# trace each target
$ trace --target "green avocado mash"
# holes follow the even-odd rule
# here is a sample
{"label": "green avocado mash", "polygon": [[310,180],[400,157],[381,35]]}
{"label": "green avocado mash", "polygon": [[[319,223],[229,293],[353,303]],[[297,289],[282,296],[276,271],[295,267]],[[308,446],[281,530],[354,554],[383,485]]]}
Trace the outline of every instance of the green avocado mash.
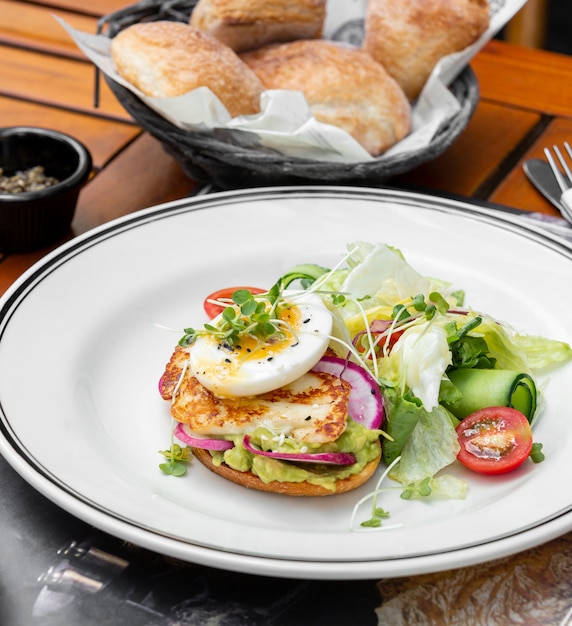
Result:
{"label": "green avocado mash", "polygon": [[285,452],[299,452],[306,451],[310,453],[329,452],[339,452],[354,453],[357,462],[348,466],[336,466],[321,464],[284,461],[253,454],[247,451],[242,444],[242,436],[228,437],[236,443],[234,447],[223,452],[215,451],[211,452],[215,466],[224,463],[233,469],[242,472],[251,471],[266,483],[274,481],[283,482],[309,482],[333,490],[335,482],[361,472],[365,465],[376,458],[380,452],[378,442],[381,431],[369,429],[348,418],[346,430],[337,441],[321,445],[304,445],[290,438],[280,438],[266,428],[259,427],[251,435],[251,442],[262,449]]}

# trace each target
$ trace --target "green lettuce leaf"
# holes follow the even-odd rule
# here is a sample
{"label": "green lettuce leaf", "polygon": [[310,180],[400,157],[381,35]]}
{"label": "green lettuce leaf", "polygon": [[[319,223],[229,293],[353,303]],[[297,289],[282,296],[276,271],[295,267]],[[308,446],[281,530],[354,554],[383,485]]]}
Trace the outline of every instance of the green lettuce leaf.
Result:
{"label": "green lettuce leaf", "polygon": [[385,418],[384,429],[391,439],[383,440],[382,444],[383,458],[386,464],[389,465],[400,455],[405,445],[409,439],[422,415],[426,412],[419,404],[404,397],[396,390],[387,388],[383,391],[385,402]]}
{"label": "green lettuce leaf", "polygon": [[424,408],[429,411],[436,407],[438,403],[440,386],[446,370],[451,363],[451,354],[445,330],[440,325],[428,323],[408,328],[396,343],[391,352],[390,360],[397,369],[400,384],[405,392],[409,391],[420,400]]}
{"label": "green lettuce leaf", "polygon": [[341,286],[341,291],[349,293],[358,300],[367,296],[373,297],[380,302],[392,305],[397,302],[408,297],[412,297],[419,293],[428,293],[430,285],[429,281],[421,275],[408,264],[400,253],[384,244],[378,243],[374,244],[359,242],[348,245],[348,249],[353,251],[348,260],[348,264],[351,268]]}
{"label": "green lettuce leaf", "polygon": [[336,307],[339,315],[348,327],[352,338],[357,333],[365,329],[366,319],[370,322],[374,319],[390,319],[394,306],[406,299],[413,298],[419,294],[428,294],[438,289],[446,298],[450,297],[452,302],[458,303],[458,294],[448,294],[451,288],[450,283],[425,277],[420,274],[407,263],[399,251],[381,243],[356,242],[348,245],[347,267],[333,271],[319,283],[320,290],[344,293],[346,299],[343,304]]}
{"label": "green lettuce leaf", "polygon": [[483,321],[478,330],[483,336],[488,346],[490,355],[497,361],[495,366],[499,369],[521,371],[530,373],[547,367],[553,364],[564,362],[572,358],[572,348],[566,343],[538,336],[523,335],[516,332],[508,325],[497,321],[487,316],[483,316]]}
{"label": "green lettuce leaf", "polygon": [[404,485],[432,476],[455,461],[460,449],[457,435],[452,421],[447,411],[443,407],[439,406],[432,411],[428,412],[420,408],[417,424],[401,451],[401,459],[390,476]]}
{"label": "green lettuce leaf", "polygon": [[467,482],[454,476],[448,474],[444,474],[431,478],[427,477],[421,480],[413,482],[407,485],[401,495],[402,499],[412,499],[425,498],[431,496],[438,496],[455,499],[465,499],[468,491],[468,486]]}

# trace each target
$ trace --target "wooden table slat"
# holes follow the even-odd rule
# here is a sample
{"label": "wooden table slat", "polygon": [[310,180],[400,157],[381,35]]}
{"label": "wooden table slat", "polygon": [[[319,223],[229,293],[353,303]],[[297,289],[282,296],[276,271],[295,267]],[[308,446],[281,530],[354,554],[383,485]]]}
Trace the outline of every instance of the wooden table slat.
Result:
{"label": "wooden table slat", "polygon": [[[523,141],[539,122],[540,115],[487,102],[481,102],[468,126],[458,139],[443,155],[397,178],[395,182],[402,184],[415,185],[461,195],[466,195],[486,199],[478,191],[484,187],[518,144]],[[487,143],[478,140],[483,137],[487,137]],[[479,151],[473,148],[479,142]],[[501,127],[504,132],[498,132]]]}
{"label": "wooden table slat", "polygon": [[95,170],[105,167],[122,150],[141,133],[141,129],[131,124],[102,118],[84,114],[71,112],[55,107],[50,107],[30,102],[23,102],[17,99],[0,96],[0,117],[3,126],[41,126],[64,132],[75,137],[86,145],[91,152]]}
{"label": "wooden table slat", "polygon": [[59,10],[48,13],[41,7],[25,4],[11,0],[0,0],[0,44],[21,47],[39,51],[49,54],[55,54],[85,60],[85,56],[53,16],[57,16],[73,27],[84,32],[95,33],[97,29],[97,18],[85,16]]}
{"label": "wooden table slat", "polygon": [[545,115],[572,117],[572,64],[569,57],[565,55],[510,45],[502,41],[492,40],[471,62],[478,76],[482,98],[528,110],[541,112]]}
{"label": "wooden table slat", "polygon": [[0,55],[4,61],[0,65],[0,95],[4,95],[33,101],[51,106],[57,106],[97,116],[103,116],[128,122],[131,118],[109,89],[103,80],[101,80],[101,95],[99,108],[93,108],[95,71],[92,63],[87,61],[79,61],[65,58],[49,57],[41,53],[2,46],[0,46]]}
{"label": "wooden table slat", "polygon": [[35,4],[46,7],[48,11],[56,7],[81,14],[99,17],[115,11],[135,3],[124,0],[98,0],[95,2],[86,2],[86,0],[35,0]]}
{"label": "wooden table slat", "polygon": [[511,206],[517,206],[526,210],[552,214],[559,217],[558,211],[538,192],[527,178],[522,168],[525,160],[532,158],[544,158],[543,147],[551,146],[555,143],[561,145],[563,140],[568,139],[572,142],[572,119],[556,119],[549,124],[545,130],[537,139],[528,151],[522,155],[514,169],[503,180],[490,196],[492,201]]}
{"label": "wooden table slat", "polygon": [[[196,183],[187,178],[178,162],[164,152],[162,145],[148,134],[144,134],[123,151],[113,163],[102,172],[82,191],[72,226],[75,234],[79,234],[117,217],[122,216],[134,211],[187,196],[197,188]],[[101,201],[104,196],[105,202]]]}

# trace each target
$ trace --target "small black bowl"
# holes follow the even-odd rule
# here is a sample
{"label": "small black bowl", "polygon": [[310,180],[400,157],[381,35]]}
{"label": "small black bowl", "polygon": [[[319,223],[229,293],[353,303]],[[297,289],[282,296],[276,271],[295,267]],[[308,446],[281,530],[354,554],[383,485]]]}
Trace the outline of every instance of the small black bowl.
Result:
{"label": "small black bowl", "polygon": [[43,167],[46,176],[57,178],[59,182],[43,189],[18,193],[0,192],[0,250],[4,252],[25,252],[40,248],[56,241],[69,229],[75,210],[80,190],[90,175],[92,167],[92,158],[86,147],[79,141],[61,132],[35,127],[0,128],[0,166],[5,177],[39,166]]}

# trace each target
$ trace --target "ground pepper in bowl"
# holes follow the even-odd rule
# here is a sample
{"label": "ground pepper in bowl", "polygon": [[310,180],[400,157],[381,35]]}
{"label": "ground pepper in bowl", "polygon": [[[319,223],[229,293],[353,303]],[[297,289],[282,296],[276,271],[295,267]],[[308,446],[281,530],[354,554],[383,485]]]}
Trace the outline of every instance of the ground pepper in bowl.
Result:
{"label": "ground pepper in bowl", "polygon": [[59,183],[59,179],[52,176],[47,176],[43,166],[35,166],[25,170],[21,170],[10,176],[4,174],[4,170],[0,167],[0,194],[17,194],[25,192],[36,191],[50,187]]}

